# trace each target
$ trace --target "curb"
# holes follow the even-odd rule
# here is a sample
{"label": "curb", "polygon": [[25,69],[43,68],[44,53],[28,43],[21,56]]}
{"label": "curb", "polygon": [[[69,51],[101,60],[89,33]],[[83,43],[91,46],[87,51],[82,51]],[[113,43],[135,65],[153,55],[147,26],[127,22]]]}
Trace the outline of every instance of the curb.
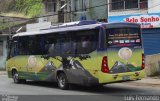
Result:
{"label": "curb", "polygon": [[141,80],[135,81],[127,82],[124,84],[128,85],[137,86],[142,86],[155,87],[160,87],[160,79],[148,78],[146,78]]}
{"label": "curb", "polygon": [[7,75],[7,72],[5,71],[0,71],[0,75]]}

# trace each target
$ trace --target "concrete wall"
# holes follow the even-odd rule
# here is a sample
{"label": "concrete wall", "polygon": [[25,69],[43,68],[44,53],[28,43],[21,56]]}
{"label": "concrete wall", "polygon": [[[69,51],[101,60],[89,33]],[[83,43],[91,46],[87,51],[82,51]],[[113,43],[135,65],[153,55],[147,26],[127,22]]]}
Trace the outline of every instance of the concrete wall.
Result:
{"label": "concrete wall", "polygon": [[[152,55],[146,56],[146,68],[145,71],[146,69],[146,74],[147,76],[151,76],[160,75],[160,54],[155,54],[157,55]],[[148,0],[148,13],[160,13],[160,0]]]}
{"label": "concrete wall", "polygon": [[148,8],[148,13],[159,13],[160,11],[160,0],[148,0],[148,6],[149,10]]}
{"label": "concrete wall", "polygon": [[[108,0],[89,0],[89,7],[86,7],[91,9],[87,9],[87,11],[82,12],[78,12],[78,11],[73,13],[72,16],[73,21],[79,21],[81,16],[86,16],[87,20],[91,20],[102,19],[107,18],[107,14],[108,10],[107,9],[107,5],[106,6],[103,4],[107,4],[107,1]],[[74,0],[71,0],[71,6],[73,12],[74,10],[74,5],[75,7],[74,3]],[[98,5],[103,5],[105,6],[95,7],[96,6],[100,6]],[[89,8],[92,7],[94,8]]]}
{"label": "concrete wall", "polygon": [[3,54],[4,55],[0,56],[0,69],[5,69],[5,64],[7,56],[7,46],[6,48],[7,44],[7,38],[0,38],[0,41],[3,41]]}
{"label": "concrete wall", "polygon": [[[107,4],[107,0],[89,0],[93,2],[90,2],[91,7],[95,7],[96,8],[94,8],[90,9],[91,17],[93,19],[104,19],[105,18],[106,19],[108,13],[106,12],[108,12],[107,5],[106,6],[103,4]],[[94,6],[99,6],[101,7],[96,7]],[[102,6],[99,5],[104,5]]]}
{"label": "concrete wall", "polygon": [[42,29],[46,29],[51,27],[51,22],[41,22],[41,23],[27,24],[26,26],[27,32],[36,31],[38,31]]}
{"label": "concrete wall", "polygon": [[145,63],[145,67],[146,65],[145,69],[147,77],[148,76],[153,76],[160,75],[160,54],[155,54],[157,55],[150,55],[146,56]]}
{"label": "concrete wall", "polygon": [[136,9],[138,10],[134,9],[136,10],[124,10],[126,11],[122,10],[112,11],[109,12],[109,16],[117,16],[124,15],[128,15],[141,14],[147,14],[149,12],[146,10],[142,10]]}
{"label": "concrete wall", "polygon": [[160,0],[148,0],[148,9],[144,10],[146,9],[143,10],[142,8],[142,10],[136,9],[125,10],[111,11],[109,9],[109,16],[112,16],[125,15],[140,14],[155,13],[160,13]]}
{"label": "concrete wall", "polygon": [[[58,14],[57,16],[58,12],[59,8],[60,10],[60,3],[59,5],[60,1],[61,0],[57,0],[57,11],[55,12],[47,12],[46,8],[47,10],[46,5],[47,0],[44,0],[43,5],[40,16],[45,16],[47,17],[42,17],[41,20],[40,18],[38,22],[46,22],[58,23]],[[46,16],[49,15],[51,16]],[[43,21],[42,20],[43,18]]]}
{"label": "concrete wall", "polygon": [[[148,10],[147,9],[127,9],[127,10],[113,10],[114,11],[110,10],[110,7],[111,5],[108,5],[108,12],[110,12],[108,13],[109,16],[119,16],[119,15],[147,14],[148,13]],[[109,4],[111,3],[111,0],[108,0],[109,1]],[[150,1],[154,1],[154,0],[150,0]],[[158,1],[158,0],[157,1]],[[160,1],[160,0],[159,0]]]}

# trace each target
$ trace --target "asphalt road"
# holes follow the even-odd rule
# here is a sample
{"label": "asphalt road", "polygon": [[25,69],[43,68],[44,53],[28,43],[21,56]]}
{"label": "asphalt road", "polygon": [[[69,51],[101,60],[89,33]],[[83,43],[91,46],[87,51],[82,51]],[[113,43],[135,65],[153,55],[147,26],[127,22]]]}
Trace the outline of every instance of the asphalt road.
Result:
{"label": "asphalt road", "polygon": [[[40,82],[35,82],[31,81],[26,83],[27,84],[14,84],[12,79],[10,79],[6,76],[8,75],[0,75],[0,96],[0,100],[5,101],[3,98],[6,98],[6,94],[8,96],[12,95],[12,96],[8,98],[12,98],[14,94],[14,96],[18,96],[19,101],[63,101],[75,101],[73,100],[80,101],[114,101],[116,100],[121,101],[126,100],[126,98],[128,95],[132,97],[138,95],[160,95],[160,89],[159,87],[143,86],[138,86],[131,83],[133,82],[126,83],[122,83],[110,84],[106,85],[103,87],[98,89],[96,88],[92,88],[77,86],[72,86],[70,90],[61,90],[58,88],[56,83]],[[133,100],[129,100],[127,101],[132,101]]]}

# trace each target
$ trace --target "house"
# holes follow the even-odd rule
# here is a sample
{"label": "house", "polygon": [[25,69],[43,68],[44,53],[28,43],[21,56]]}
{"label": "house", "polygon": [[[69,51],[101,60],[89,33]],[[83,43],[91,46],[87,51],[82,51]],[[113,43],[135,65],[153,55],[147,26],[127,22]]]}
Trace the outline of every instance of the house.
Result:
{"label": "house", "polygon": [[107,17],[108,12],[107,3],[109,1],[105,0],[71,0],[71,5],[72,17],[73,21],[82,20],[91,20],[106,19]]}
{"label": "house", "polygon": [[7,44],[7,40],[8,34],[0,34],[0,70],[5,68],[5,63],[7,56],[7,46],[6,48]]}
{"label": "house", "polygon": [[48,22],[52,22],[53,24],[60,23],[69,22],[70,20],[70,16],[68,12],[69,12],[69,0],[43,0],[43,7],[42,11],[41,16],[45,16],[40,18],[39,17],[39,22],[47,21]]}

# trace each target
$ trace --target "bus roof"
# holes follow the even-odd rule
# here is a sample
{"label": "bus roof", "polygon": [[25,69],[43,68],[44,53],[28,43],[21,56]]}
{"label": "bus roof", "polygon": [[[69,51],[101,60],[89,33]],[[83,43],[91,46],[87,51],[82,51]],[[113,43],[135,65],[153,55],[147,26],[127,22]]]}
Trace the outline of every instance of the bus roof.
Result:
{"label": "bus roof", "polygon": [[14,35],[13,36],[12,38],[20,36],[28,36],[37,35],[46,34],[60,32],[71,31],[84,30],[91,29],[95,29],[96,27],[103,26],[103,25],[107,27],[105,28],[115,28],[130,27],[140,27],[140,24],[128,23],[123,22],[120,22],[116,23],[101,23],[93,24],[85,25],[77,26],[73,26],[59,27],[53,28],[42,30],[34,31],[30,32],[26,32],[18,33]]}
{"label": "bus roof", "polygon": [[34,31],[30,32],[26,32],[18,33],[14,35],[13,36],[13,37],[22,36],[26,36],[37,35],[46,34],[59,32],[72,31],[81,30],[94,29],[102,24],[91,24],[93,25],[88,25],[76,26],[62,27],[63,28],[59,27],[61,28],[57,28],[42,30]]}

